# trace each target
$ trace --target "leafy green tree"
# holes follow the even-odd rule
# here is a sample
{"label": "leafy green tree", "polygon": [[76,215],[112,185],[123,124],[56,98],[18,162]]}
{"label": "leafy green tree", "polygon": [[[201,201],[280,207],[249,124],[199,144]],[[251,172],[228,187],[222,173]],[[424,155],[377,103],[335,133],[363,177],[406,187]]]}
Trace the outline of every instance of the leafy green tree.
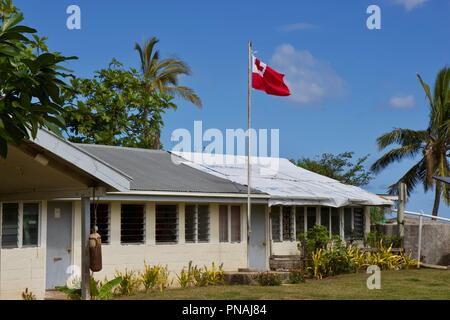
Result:
{"label": "leafy green tree", "polygon": [[450,138],[450,68],[446,67],[439,71],[435,81],[434,91],[432,93],[429,86],[423,81],[420,75],[416,75],[425,93],[430,108],[428,128],[424,130],[415,130],[403,128],[397,128],[378,137],[377,141],[379,149],[383,150],[392,145],[397,146],[387,152],[372,165],[373,172],[379,172],[393,163],[398,162],[404,159],[414,159],[419,156],[418,162],[412,167],[396,182],[389,187],[389,192],[395,195],[398,191],[398,186],[400,182],[406,183],[408,194],[412,192],[418,183],[422,183],[425,191],[426,192],[435,186],[435,195],[432,215],[438,215],[440,202],[442,195],[448,204],[450,203],[449,186],[442,183],[434,181],[433,176],[449,176],[450,171],[448,157],[450,156],[449,152]]}
{"label": "leafy green tree", "polygon": [[365,169],[364,164],[368,157],[367,155],[358,159],[353,163],[354,152],[344,152],[336,155],[329,153],[325,153],[320,156],[318,156],[314,159],[304,157],[297,161],[293,161],[296,165],[305,169],[331,178],[339,181],[343,183],[358,186],[364,186],[368,184],[373,177],[370,171]]}
{"label": "leafy green tree", "polygon": [[41,54],[35,54],[30,41],[26,35],[36,33],[36,30],[19,24],[23,19],[23,15],[16,10],[11,1],[0,2],[1,13],[0,42],[0,157],[7,157],[8,143],[18,144],[24,139],[35,138],[39,128],[44,127],[56,132],[64,125],[61,116],[63,101],[61,91],[70,89],[62,79],[69,76],[66,69],[61,67],[60,63],[75,57],[66,58],[58,54],[46,52]]}
{"label": "leafy green tree", "polygon": [[[179,85],[179,75],[191,75],[191,69],[186,63],[181,60],[173,58],[169,58],[161,59],[159,51],[154,48],[159,41],[156,37],[152,37],[142,45],[136,43],[135,48],[139,54],[141,66],[141,73],[140,77],[143,87],[148,91],[181,98],[190,102],[199,107],[202,106],[201,100],[194,90],[188,87]],[[153,105],[141,104],[143,118],[147,119],[150,112],[154,113],[152,120],[142,126],[142,135],[141,139],[144,147],[160,148],[160,126],[158,126],[158,122],[162,123],[160,110]],[[155,136],[151,136],[151,128],[156,129]],[[172,104],[173,109],[178,106]]]}
{"label": "leafy green tree", "polygon": [[[143,140],[142,133],[147,124],[152,123],[148,130],[152,137],[163,124],[160,116],[165,110],[174,108],[171,96],[160,94],[146,90],[142,86],[138,71],[134,69],[126,70],[121,63],[114,59],[107,68],[96,71],[92,79],[72,79],[73,90],[67,94],[65,111],[66,133],[71,141],[76,142],[135,147],[148,147],[149,141]],[[145,115],[143,105],[150,106]]]}

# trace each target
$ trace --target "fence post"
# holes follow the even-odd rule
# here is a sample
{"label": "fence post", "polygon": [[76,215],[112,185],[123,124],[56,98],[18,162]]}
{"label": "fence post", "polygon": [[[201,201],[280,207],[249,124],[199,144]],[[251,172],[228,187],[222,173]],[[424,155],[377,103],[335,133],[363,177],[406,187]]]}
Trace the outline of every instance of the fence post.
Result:
{"label": "fence post", "polygon": [[405,212],[406,192],[406,186],[404,183],[400,183],[399,186],[398,208],[397,215],[398,230],[398,234],[401,239],[402,243],[402,247],[403,245],[404,231],[404,216]]}
{"label": "fence post", "polygon": [[418,249],[417,258],[418,262],[417,264],[417,268],[420,268],[421,252],[422,233],[422,229],[423,217],[424,216],[420,215],[419,220],[419,224],[418,241]]}

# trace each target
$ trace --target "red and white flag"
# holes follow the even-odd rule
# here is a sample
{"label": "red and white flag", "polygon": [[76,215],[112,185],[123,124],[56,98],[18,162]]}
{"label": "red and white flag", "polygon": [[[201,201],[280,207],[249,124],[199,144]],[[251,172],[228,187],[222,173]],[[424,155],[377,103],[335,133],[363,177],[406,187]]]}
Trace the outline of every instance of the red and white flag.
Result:
{"label": "red and white flag", "polygon": [[254,56],[252,56],[252,86],[254,89],[263,91],[270,95],[283,96],[288,96],[291,94],[289,89],[284,80],[284,74],[281,74],[271,68]]}

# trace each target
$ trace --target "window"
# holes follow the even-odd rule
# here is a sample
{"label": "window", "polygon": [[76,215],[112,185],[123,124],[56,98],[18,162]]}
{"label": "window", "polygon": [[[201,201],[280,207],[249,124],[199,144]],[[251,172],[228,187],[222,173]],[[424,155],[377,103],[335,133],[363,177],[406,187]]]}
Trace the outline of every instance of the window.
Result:
{"label": "window", "polygon": [[207,205],[200,205],[196,208],[198,208],[198,228],[197,226],[198,234],[198,242],[208,242],[209,240],[209,227],[210,229],[209,206]]}
{"label": "window", "polygon": [[353,224],[352,221],[352,208],[351,208],[348,207],[344,208],[344,237],[346,240],[352,238]]}
{"label": "window", "polygon": [[272,240],[277,242],[281,241],[280,219],[280,208],[278,207],[272,207],[271,211],[271,215],[272,235]]}
{"label": "window", "polygon": [[[94,224],[96,224],[98,229],[98,233],[99,233],[101,237],[102,243],[107,244],[109,243],[110,235],[110,228],[109,230],[110,222],[110,210],[108,204],[91,204],[91,216],[90,227],[92,231],[94,228]],[[96,217],[96,222],[94,221]],[[96,214],[95,212],[96,209]]]}
{"label": "window", "polygon": [[231,206],[231,242],[240,242],[241,240],[241,210],[240,206]]}
{"label": "window", "polygon": [[22,229],[23,235],[22,246],[38,246],[39,234],[39,204],[35,203],[24,203],[23,206],[23,231]]}
{"label": "window", "polygon": [[325,227],[326,227],[327,230],[329,230],[329,226],[330,212],[330,208],[328,207],[321,207],[321,225]]}
{"label": "window", "polygon": [[188,205],[186,206],[185,207],[185,242],[189,243],[193,243],[196,242],[196,227],[197,223],[196,212],[196,206],[194,205]]}
{"label": "window", "polygon": [[241,242],[241,206],[231,206],[221,205],[219,208],[219,224],[220,242],[228,242],[229,240],[232,242]]}
{"label": "window", "polygon": [[340,235],[340,222],[339,213],[337,208],[331,208],[331,231],[332,235]]}
{"label": "window", "polygon": [[176,243],[178,240],[178,218],[177,205],[156,205],[156,228],[155,233],[156,239],[156,243]]}
{"label": "window", "polygon": [[315,226],[316,222],[316,207],[307,207],[307,230],[309,230]]}
{"label": "window", "polygon": [[222,204],[219,208],[219,224],[220,242],[228,242],[228,206]]}
{"label": "window", "polygon": [[200,242],[209,242],[209,205],[187,205],[185,208],[185,241],[189,243]]}
{"label": "window", "polygon": [[35,246],[39,245],[40,212],[40,207],[39,203],[24,203],[2,203],[1,208],[2,226],[1,224],[2,231],[2,248],[14,248]]}
{"label": "window", "polygon": [[3,203],[2,208],[2,248],[18,248],[18,235],[19,213],[19,203]]}
{"label": "window", "polygon": [[293,229],[293,222],[292,207],[284,206],[282,208],[283,229],[283,240],[286,241],[294,240]]}
{"label": "window", "polygon": [[354,238],[360,240],[364,238],[364,209],[360,207],[353,209],[353,218],[354,224],[353,222],[354,230]]}
{"label": "window", "polygon": [[144,216],[145,210],[144,205],[130,204],[123,204],[121,207],[121,244],[140,244],[144,243],[145,227],[145,220]]}
{"label": "window", "polygon": [[305,233],[304,218],[304,207],[296,207],[296,235],[298,239],[299,234],[304,233]]}

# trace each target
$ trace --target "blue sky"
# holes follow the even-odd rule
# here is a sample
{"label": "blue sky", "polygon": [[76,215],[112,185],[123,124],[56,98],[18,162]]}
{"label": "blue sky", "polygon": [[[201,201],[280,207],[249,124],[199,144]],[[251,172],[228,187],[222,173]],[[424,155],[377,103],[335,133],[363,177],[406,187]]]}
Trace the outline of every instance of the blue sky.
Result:
{"label": "blue sky", "polygon": [[[40,34],[50,37],[48,43],[51,49],[65,54],[78,56],[79,60],[68,65],[77,76],[88,77],[97,69],[105,67],[115,57],[127,66],[138,66],[138,55],[133,49],[135,41],[141,42],[154,34],[161,40],[159,49],[164,56],[175,56],[187,61],[193,70],[193,76],[182,79],[183,84],[193,87],[202,98],[204,106],[201,110],[179,100],[179,110],[166,114],[162,140],[165,146],[171,148],[170,135],[175,128],[193,129],[193,120],[202,120],[204,128],[246,128],[247,41],[251,38],[259,58],[281,72],[285,73],[293,94],[290,98],[272,97],[259,92],[253,92],[253,128],[280,128],[280,155],[289,158],[310,157],[326,152],[355,151],[358,156],[370,154],[370,164],[380,155],[375,144],[376,137],[396,127],[423,129],[427,124],[428,108],[415,74],[419,72],[430,85],[439,69],[449,63],[450,44],[448,40],[450,0],[295,1],[162,1],[130,0],[126,1],[86,0],[15,0],[16,5],[24,12],[27,24],[38,29]],[[366,189],[375,192],[385,192],[386,187],[397,179],[414,161],[406,161],[382,172]],[[408,209],[430,212],[432,207],[432,193],[425,195],[419,186],[408,205]],[[82,30],[67,30],[66,25],[66,9],[71,3],[81,7]],[[368,30],[366,26],[367,8],[371,3],[381,7],[381,30]],[[442,205],[440,214],[450,217],[450,209]]]}

